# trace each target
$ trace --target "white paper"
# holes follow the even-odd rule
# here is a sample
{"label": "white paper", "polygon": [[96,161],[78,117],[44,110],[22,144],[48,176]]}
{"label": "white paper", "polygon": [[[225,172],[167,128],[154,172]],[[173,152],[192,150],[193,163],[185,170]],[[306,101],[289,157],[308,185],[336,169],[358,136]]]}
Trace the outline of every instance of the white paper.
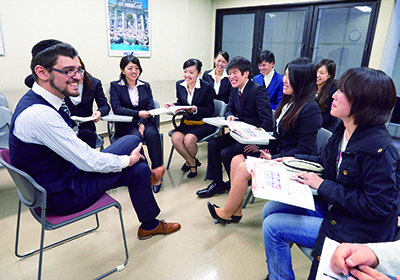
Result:
{"label": "white paper", "polygon": [[81,123],[95,120],[97,118],[92,116],[87,117],[71,116],[70,118],[77,123]]}
{"label": "white paper", "polygon": [[148,111],[152,116],[164,114],[175,114],[179,112],[184,111],[187,109],[195,108],[195,106],[172,106],[168,108],[161,108],[153,109]]}
{"label": "white paper", "polygon": [[247,156],[246,163],[248,170],[252,175],[252,190],[255,197],[276,201],[304,208],[315,211],[314,201],[310,187],[295,180],[295,173],[289,172],[285,169],[282,163],[271,160],[268,160]]}
{"label": "white paper", "polygon": [[334,279],[339,280],[346,280],[347,278],[346,276],[337,274],[332,271],[331,269],[330,262],[331,258],[334,253],[336,249],[340,244],[340,243],[327,237],[326,237],[324,241],[320,262],[317,273],[316,279],[319,280],[330,280]]}

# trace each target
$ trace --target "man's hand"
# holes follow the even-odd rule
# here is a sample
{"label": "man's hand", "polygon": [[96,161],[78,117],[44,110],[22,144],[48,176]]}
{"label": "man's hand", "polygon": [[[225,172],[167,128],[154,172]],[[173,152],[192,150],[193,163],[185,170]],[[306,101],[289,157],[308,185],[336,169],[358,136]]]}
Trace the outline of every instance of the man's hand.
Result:
{"label": "man's hand", "polygon": [[235,116],[231,115],[227,117],[227,120],[230,121],[235,121],[237,118]]}
{"label": "man's hand", "polygon": [[141,150],[143,145],[142,143],[138,143],[140,144],[131,152],[130,157],[130,161],[129,166],[131,166],[138,162],[141,159],[145,159],[145,157],[141,154],[140,153]]}
{"label": "man's hand", "polygon": [[[363,265],[365,266],[376,267],[379,263],[379,262],[374,252],[367,246],[351,244],[347,243],[343,243],[337,247],[332,257],[330,262],[332,271],[338,274],[342,273],[343,275],[347,275],[350,269]],[[355,274],[354,276],[358,278]]]}
{"label": "man's hand", "polygon": [[264,149],[266,150],[260,150],[261,154],[260,153],[260,158],[264,159],[271,160],[271,155],[268,149]]}
{"label": "man's hand", "polygon": [[244,148],[244,152],[247,153],[252,153],[259,152],[260,150],[256,145],[252,144],[250,145],[246,145]]}

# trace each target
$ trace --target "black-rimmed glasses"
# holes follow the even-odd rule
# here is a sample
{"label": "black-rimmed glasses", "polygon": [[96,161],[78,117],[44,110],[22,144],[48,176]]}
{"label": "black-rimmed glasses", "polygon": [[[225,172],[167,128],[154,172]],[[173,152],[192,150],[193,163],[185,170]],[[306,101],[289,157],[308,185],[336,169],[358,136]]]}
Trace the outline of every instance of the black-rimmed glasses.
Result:
{"label": "black-rimmed glasses", "polygon": [[80,76],[83,76],[85,71],[84,69],[80,68],[76,70],[71,70],[73,69],[67,70],[62,70],[54,68],[50,67],[52,68],[48,68],[50,69],[57,72],[64,74],[72,78],[73,77],[74,77],[78,72]]}

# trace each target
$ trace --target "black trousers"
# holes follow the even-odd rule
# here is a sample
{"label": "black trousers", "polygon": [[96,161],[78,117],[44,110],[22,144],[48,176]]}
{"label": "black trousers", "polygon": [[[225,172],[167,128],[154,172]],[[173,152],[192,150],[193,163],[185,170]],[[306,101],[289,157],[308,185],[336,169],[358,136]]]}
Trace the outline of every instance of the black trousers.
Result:
{"label": "black trousers", "polygon": [[221,163],[222,162],[230,179],[230,165],[233,157],[239,154],[243,154],[245,145],[239,143],[235,140],[228,134],[226,134],[219,137],[213,139],[208,142],[208,153],[207,160],[208,158],[207,170],[207,175],[206,179],[216,181],[216,183],[221,183],[223,180],[222,166]]}
{"label": "black trousers", "polygon": [[[132,204],[141,223],[145,223],[150,222],[156,218],[160,212],[160,210],[154,197],[151,187],[151,171],[145,161],[140,161],[132,166],[124,168],[121,172],[101,173],[80,171],[77,175],[70,179],[68,188],[62,192],[53,194],[48,196],[48,208],[49,212],[59,215],[65,215],[75,213],[83,210],[93,204],[108,190],[123,186],[127,186]],[[142,141],[136,136],[130,135],[121,138],[105,149],[102,152],[120,155],[129,155],[132,151]]]}

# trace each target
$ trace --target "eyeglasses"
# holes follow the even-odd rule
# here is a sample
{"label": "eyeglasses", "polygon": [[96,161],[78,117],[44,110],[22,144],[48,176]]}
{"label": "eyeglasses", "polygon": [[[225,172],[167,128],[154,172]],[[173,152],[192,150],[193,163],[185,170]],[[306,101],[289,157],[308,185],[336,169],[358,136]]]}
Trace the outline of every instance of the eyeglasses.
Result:
{"label": "eyeglasses", "polygon": [[72,78],[73,77],[74,77],[78,72],[80,76],[83,76],[85,71],[84,69],[80,68],[76,70],[62,70],[50,67],[49,69],[50,69],[57,72],[64,74]]}

